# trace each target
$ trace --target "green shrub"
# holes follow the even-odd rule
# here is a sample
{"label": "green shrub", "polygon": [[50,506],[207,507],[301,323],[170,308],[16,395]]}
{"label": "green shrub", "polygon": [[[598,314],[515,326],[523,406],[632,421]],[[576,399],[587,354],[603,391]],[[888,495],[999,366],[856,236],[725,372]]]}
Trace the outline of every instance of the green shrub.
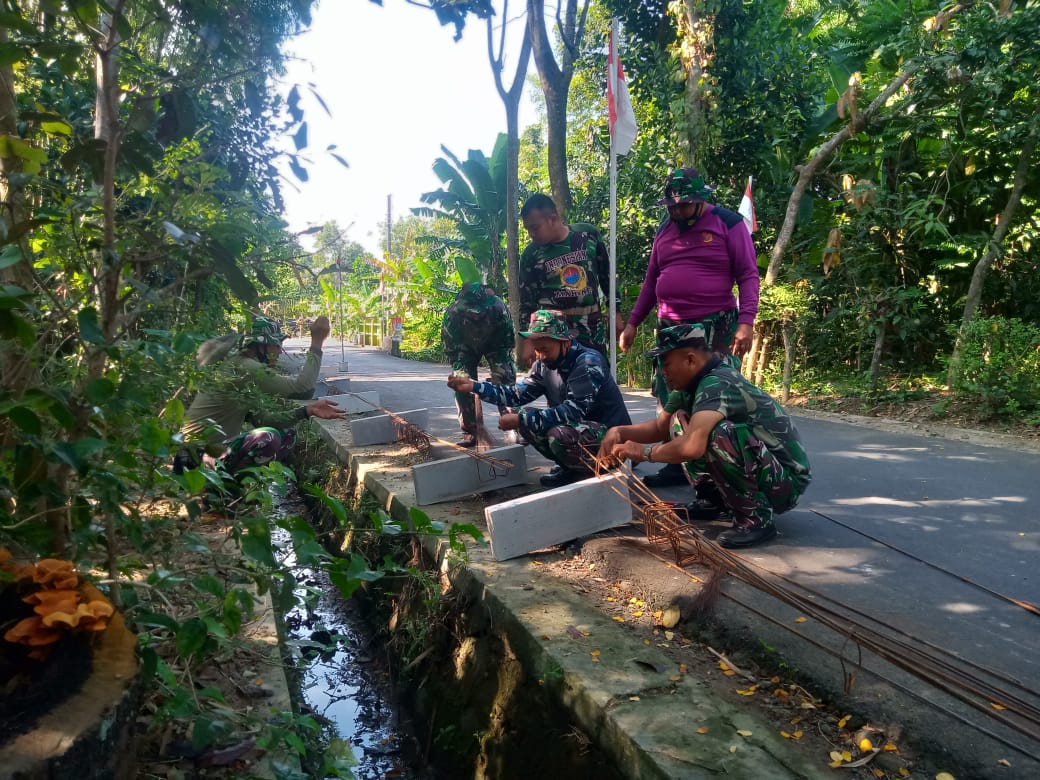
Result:
{"label": "green shrub", "polygon": [[1040,327],[1017,319],[990,317],[975,319],[963,330],[958,369],[951,388],[956,395],[976,398],[989,414],[1011,414],[1040,408]]}

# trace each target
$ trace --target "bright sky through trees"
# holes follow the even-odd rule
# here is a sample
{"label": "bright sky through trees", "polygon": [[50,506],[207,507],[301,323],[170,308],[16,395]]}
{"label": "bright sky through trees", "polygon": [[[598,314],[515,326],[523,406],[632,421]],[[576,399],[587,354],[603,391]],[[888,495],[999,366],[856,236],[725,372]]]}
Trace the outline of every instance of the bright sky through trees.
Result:
{"label": "bright sky through trees", "polygon": [[[291,65],[285,86],[312,83],[332,113],[331,119],[305,90],[302,102],[309,129],[309,182],[298,182],[286,168],[286,180],[300,189],[285,187],[288,220],[293,231],[335,219],[348,236],[378,255],[387,211],[387,194],[392,195],[393,222],[419,204],[419,194],[441,186],[431,167],[444,145],[462,159],[472,147],[490,154],[498,133],[506,130],[505,109],[497,93],[488,61],[485,22],[471,17],[460,41],[453,41],[454,27],[441,27],[433,13],[398,0],[387,0],[381,8],[368,0],[328,0],[316,9],[311,30],[291,44],[290,51],[301,59]],[[537,121],[533,103],[525,95],[520,114],[521,129]],[[507,46],[507,84],[511,81],[519,41]],[[323,152],[332,143],[351,166],[346,169]],[[517,35],[522,31],[523,17],[509,22]]]}

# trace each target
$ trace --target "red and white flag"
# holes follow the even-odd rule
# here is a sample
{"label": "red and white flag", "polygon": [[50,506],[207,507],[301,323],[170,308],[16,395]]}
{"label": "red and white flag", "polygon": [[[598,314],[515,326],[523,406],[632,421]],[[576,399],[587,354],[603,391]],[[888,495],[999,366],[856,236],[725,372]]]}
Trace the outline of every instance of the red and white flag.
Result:
{"label": "red and white flag", "polygon": [[634,142],[638,129],[623,70],[617,53],[616,42],[613,31],[611,31],[608,61],[608,84],[609,130],[616,154],[621,155],[628,153]]}
{"label": "red and white flag", "polygon": [[743,218],[746,225],[751,233],[757,232],[758,227],[754,207],[752,195],[752,177],[749,176],[747,186],[738,210],[738,212]]}

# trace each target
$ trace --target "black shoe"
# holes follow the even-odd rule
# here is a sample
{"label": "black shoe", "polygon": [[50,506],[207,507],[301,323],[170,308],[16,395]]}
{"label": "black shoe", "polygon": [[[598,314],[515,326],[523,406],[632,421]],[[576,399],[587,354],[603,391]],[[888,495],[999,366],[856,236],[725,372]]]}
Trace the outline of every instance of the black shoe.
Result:
{"label": "black shoe", "polygon": [[648,475],[642,478],[645,485],[650,488],[658,488],[679,485],[689,484],[688,480],[681,464],[667,464],[655,474]]}
{"label": "black shoe", "polygon": [[707,521],[716,520],[726,512],[726,508],[708,500],[698,498],[692,502],[687,504],[683,504],[687,512],[688,517],[690,521]]}
{"label": "black shoe", "polygon": [[748,528],[737,526],[729,530],[720,533],[716,540],[723,548],[744,548],[753,546],[772,539],[776,536],[777,531],[775,525],[771,524],[763,527]]}
{"label": "black shoe", "polygon": [[587,478],[588,475],[578,471],[566,469],[558,465],[552,468],[549,473],[541,476],[539,480],[542,486],[553,488],[567,485],[580,480]]}
{"label": "black shoe", "polygon": [[457,445],[464,448],[472,448],[476,446],[477,440],[475,436],[471,434],[466,434],[463,438]]}

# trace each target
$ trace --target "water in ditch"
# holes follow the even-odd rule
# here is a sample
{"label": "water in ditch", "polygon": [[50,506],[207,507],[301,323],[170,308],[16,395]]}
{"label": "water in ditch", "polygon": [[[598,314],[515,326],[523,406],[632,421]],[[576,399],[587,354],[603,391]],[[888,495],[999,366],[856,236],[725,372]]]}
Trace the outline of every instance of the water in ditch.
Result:
{"label": "water in ditch", "polygon": [[[310,714],[322,725],[326,736],[337,738],[348,744],[357,763],[351,770],[359,780],[381,780],[386,777],[407,780],[433,780],[441,775],[425,763],[422,750],[406,719],[395,705],[395,692],[389,662],[354,602],[342,598],[323,572],[297,568],[295,572],[304,606],[293,609],[285,618],[288,647],[297,673],[302,712]],[[280,514],[306,516],[306,505],[287,496],[276,503],[275,511]],[[287,533],[275,530],[275,546],[280,549],[286,564],[293,565],[292,552]]]}

